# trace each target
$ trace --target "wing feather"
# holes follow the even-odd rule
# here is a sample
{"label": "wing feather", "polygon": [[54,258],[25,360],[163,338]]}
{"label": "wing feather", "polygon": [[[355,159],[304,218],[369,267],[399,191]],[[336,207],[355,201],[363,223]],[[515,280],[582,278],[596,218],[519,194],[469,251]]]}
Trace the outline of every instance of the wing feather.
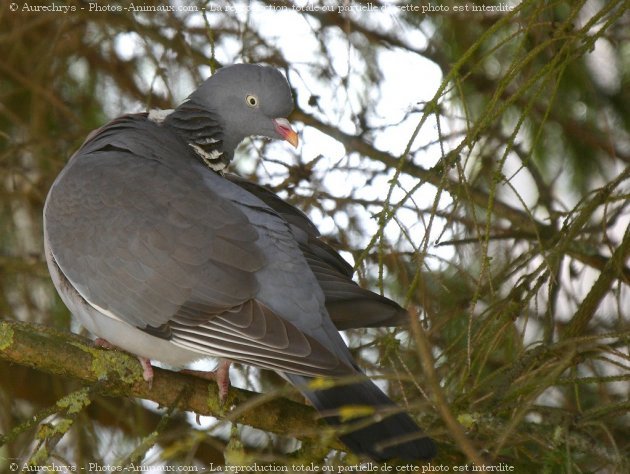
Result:
{"label": "wing feather", "polygon": [[291,225],[302,252],[311,270],[316,277],[324,293],[326,308],[334,324],[339,330],[362,327],[393,326],[403,324],[408,321],[408,313],[392,300],[360,287],[352,280],[353,268],[330,246],[321,240],[318,230],[304,213],[282,199],[266,188],[235,175],[226,175],[226,178],[257,197],[279,214]]}

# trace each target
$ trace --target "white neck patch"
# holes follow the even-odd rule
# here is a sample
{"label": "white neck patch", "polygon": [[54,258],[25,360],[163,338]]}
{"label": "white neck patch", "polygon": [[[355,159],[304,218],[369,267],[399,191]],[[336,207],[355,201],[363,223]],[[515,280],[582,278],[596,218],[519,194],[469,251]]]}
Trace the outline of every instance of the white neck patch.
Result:
{"label": "white neck patch", "polygon": [[153,109],[149,111],[148,115],[148,119],[158,124],[159,124],[163,123],[167,116],[171,114],[174,110],[175,109],[158,110],[160,109]]}
{"label": "white neck patch", "polygon": [[218,172],[223,171],[227,165],[223,161],[219,159],[223,154],[223,153],[217,150],[213,150],[209,153],[207,152],[197,144],[189,143],[189,144],[197,154],[197,155],[201,157],[205,164],[211,169]]}

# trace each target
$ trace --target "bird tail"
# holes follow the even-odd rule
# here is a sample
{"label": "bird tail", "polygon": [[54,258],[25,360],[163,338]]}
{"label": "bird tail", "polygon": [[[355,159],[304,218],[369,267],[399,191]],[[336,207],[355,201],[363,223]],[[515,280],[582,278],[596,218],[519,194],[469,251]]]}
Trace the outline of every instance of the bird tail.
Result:
{"label": "bird tail", "polygon": [[[428,460],[436,455],[436,447],[433,441],[427,437],[407,413],[401,412],[395,403],[391,400],[368,378],[358,382],[322,387],[327,383],[319,384],[312,379],[296,375],[284,374],[310,401],[330,425],[340,428],[343,433],[339,437],[346,446],[357,455],[364,455],[376,461],[384,461],[394,459],[407,461]],[[317,385],[322,385],[321,390]]]}

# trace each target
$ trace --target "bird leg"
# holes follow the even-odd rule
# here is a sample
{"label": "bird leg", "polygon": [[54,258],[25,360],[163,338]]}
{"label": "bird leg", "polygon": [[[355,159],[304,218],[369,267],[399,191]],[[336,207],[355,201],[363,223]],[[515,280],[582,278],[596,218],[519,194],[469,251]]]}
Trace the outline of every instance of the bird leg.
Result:
{"label": "bird leg", "polygon": [[[227,397],[230,385],[229,372],[231,361],[221,358],[218,367],[213,371],[201,371],[185,369],[180,372],[196,376],[207,380],[211,380],[217,383],[219,394],[219,399],[222,405]],[[136,356],[143,370],[143,379],[149,384],[149,388],[151,388],[154,375],[153,368],[149,359],[140,356]],[[97,338],[94,342],[98,347],[102,347],[108,349],[119,349],[114,345],[102,338]]]}
{"label": "bird leg", "polygon": [[208,380],[212,380],[217,383],[219,394],[219,399],[222,405],[227,397],[230,385],[229,372],[231,361],[224,359],[220,359],[218,366],[214,371],[201,371],[185,369],[179,372],[193,375]]}
{"label": "bird leg", "polygon": [[137,357],[143,370],[143,379],[149,384],[149,388],[151,388],[154,375],[153,370],[150,359],[145,358],[137,355]]}
{"label": "bird leg", "polygon": [[[150,389],[152,387],[152,383],[154,375],[152,366],[150,360],[146,358],[140,356],[136,356],[139,361],[141,366],[143,370],[143,378],[148,384]],[[119,349],[114,345],[110,343],[110,342],[102,338],[98,338],[94,341],[96,346],[101,347],[108,349]]]}

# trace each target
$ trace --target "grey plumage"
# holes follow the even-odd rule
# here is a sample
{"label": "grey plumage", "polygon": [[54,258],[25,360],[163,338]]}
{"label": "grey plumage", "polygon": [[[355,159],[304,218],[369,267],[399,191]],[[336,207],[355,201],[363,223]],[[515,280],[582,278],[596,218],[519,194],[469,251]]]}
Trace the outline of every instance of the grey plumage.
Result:
{"label": "grey plumage", "polygon": [[[48,195],[44,210],[45,248],[50,272],[63,301],[90,332],[138,356],[180,366],[209,355],[279,371],[300,389],[333,424],[343,424],[334,411],[348,401],[389,409],[395,406],[372,382],[362,376],[337,329],[401,323],[407,314],[394,302],[361,288],[351,281],[352,268],[319,238],[318,231],[305,215],[266,189],[235,176],[216,173],[228,165],[239,142],[249,134],[285,139],[295,144],[297,139],[285,118],[293,107],[289,86],[277,70],[253,65],[237,65],[218,71],[173,112],[157,120],[146,114],[124,115],[91,134],[57,178]],[[380,459],[395,457],[414,459],[431,458],[435,449],[407,414],[399,413],[341,438],[356,452]],[[310,390],[307,382],[313,377],[359,377],[361,381],[327,390]],[[417,439],[380,451],[379,444],[399,433],[417,435]]]}
{"label": "grey plumage", "polygon": [[352,267],[333,249],[319,238],[319,232],[307,216],[298,209],[284,201],[267,189],[231,173],[223,176],[257,197],[279,214],[290,226],[294,237],[324,293],[326,309],[335,326],[340,330],[369,327],[396,326],[406,323],[408,318],[407,312],[393,301],[360,287],[351,279],[354,272]]}

